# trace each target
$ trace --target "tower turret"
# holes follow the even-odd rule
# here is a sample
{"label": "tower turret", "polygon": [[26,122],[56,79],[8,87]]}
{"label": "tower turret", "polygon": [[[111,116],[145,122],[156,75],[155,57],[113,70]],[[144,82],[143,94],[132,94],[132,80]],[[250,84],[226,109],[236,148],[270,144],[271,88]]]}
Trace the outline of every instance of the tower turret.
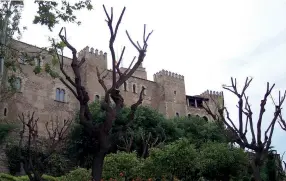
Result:
{"label": "tower turret", "polygon": [[160,103],[159,107],[160,111],[165,112],[167,116],[168,117],[181,116],[185,116],[186,114],[186,108],[185,87],[184,76],[176,73],[165,70],[158,71],[160,72],[154,74],[154,81],[159,85],[158,96],[160,96]]}

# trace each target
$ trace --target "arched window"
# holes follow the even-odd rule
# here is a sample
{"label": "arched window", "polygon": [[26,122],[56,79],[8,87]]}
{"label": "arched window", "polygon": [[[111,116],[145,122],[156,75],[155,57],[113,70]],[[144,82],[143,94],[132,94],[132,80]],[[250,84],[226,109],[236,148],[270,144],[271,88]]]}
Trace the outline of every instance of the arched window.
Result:
{"label": "arched window", "polygon": [[56,101],[65,102],[65,94],[66,94],[64,89],[57,88],[56,91]]}
{"label": "arched window", "polygon": [[99,95],[95,95],[95,99],[96,101],[100,100],[100,96]]}
{"label": "arched window", "polygon": [[60,101],[60,89],[58,87],[56,90],[56,100],[59,101]]}
{"label": "arched window", "polygon": [[179,113],[177,112],[176,111],[176,116],[179,117]]}
{"label": "arched window", "polygon": [[205,116],[202,118],[206,121],[208,121],[208,118]]}
{"label": "arched window", "polygon": [[61,89],[60,94],[60,101],[63,102],[65,101],[65,90],[63,89]]}
{"label": "arched window", "polygon": [[19,91],[20,89],[21,91],[21,80],[18,76],[15,80],[14,84],[14,88]]}
{"label": "arched window", "polygon": [[136,85],[134,83],[132,87],[133,93],[136,93]]}
{"label": "arched window", "polygon": [[7,116],[7,108],[4,108],[4,116]]}

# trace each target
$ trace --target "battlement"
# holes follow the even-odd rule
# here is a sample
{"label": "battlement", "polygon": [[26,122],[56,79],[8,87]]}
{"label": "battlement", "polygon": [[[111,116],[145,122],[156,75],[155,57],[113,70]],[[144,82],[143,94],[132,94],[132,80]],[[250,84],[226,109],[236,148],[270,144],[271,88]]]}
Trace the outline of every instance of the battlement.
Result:
{"label": "battlement", "polygon": [[89,57],[102,58],[105,60],[107,60],[107,53],[100,50],[99,52],[98,49],[94,49],[93,47],[89,48],[87,45],[84,49],[78,52],[78,57],[82,57],[85,56]]}
{"label": "battlement", "polygon": [[221,91],[222,92],[208,90],[204,92],[200,95],[205,96],[223,96],[223,92]]}
{"label": "battlement", "polygon": [[164,70],[162,70],[158,72],[153,75],[154,79],[155,80],[161,76],[167,76],[175,78],[180,80],[184,80],[184,76],[179,74],[168,71],[163,69]]}

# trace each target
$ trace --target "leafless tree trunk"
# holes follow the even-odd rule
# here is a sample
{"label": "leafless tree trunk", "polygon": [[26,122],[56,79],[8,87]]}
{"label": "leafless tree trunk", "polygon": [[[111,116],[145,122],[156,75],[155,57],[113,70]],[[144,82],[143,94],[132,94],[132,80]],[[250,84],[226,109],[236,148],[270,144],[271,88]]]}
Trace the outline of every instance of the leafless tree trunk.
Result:
{"label": "leafless tree trunk", "polygon": [[[61,128],[58,123],[55,126],[53,120],[51,121],[52,125],[52,128],[48,128],[49,121],[46,124],[46,130],[48,134],[48,139],[46,152],[42,158],[38,153],[39,142],[38,131],[38,122],[39,118],[35,119],[34,116],[34,111],[31,115],[29,112],[26,117],[22,112],[22,115],[19,115],[19,119],[22,123],[22,130],[20,131],[19,152],[20,159],[25,172],[28,176],[31,181],[42,181],[42,174],[43,176],[45,166],[44,165],[51,155],[55,152],[59,145],[65,138],[67,132],[72,122],[69,120],[68,121],[64,120],[64,124]],[[28,140],[24,140],[25,137],[27,132]],[[24,149],[28,152],[23,155]]]}
{"label": "leafless tree trunk", "polygon": [[[268,82],[266,92],[262,100],[261,99],[259,114],[256,126],[256,132],[254,129],[253,117],[253,113],[247,97],[245,93],[251,82],[252,78],[247,78],[241,92],[238,91],[236,79],[231,78],[231,85],[229,86],[224,85],[223,88],[233,93],[238,99],[238,106],[237,104],[238,112],[238,128],[234,123],[233,119],[230,118],[230,115],[227,109],[224,105],[218,109],[218,112],[212,112],[210,108],[206,102],[204,109],[217,121],[222,121],[226,126],[228,130],[231,134],[228,134],[234,142],[238,144],[241,148],[245,149],[246,148],[251,150],[255,153],[251,159],[251,165],[253,170],[253,174],[256,181],[261,181],[260,169],[268,153],[268,151],[271,145],[271,141],[274,130],[275,123],[281,114],[282,105],[285,99],[286,92],[281,96],[279,91],[279,99],[277,104],[275,104],[275,110],[274,115],[268,127],[264,133],[264,141],[262,138],[262,134],[261,126],[263,118],[263,115],[265,111],[265,107],[267,99],[270,95],[275,85],[274,84],[270,87]],[[251,134],[251,142],[248,141],[246,134],[248,132],[248,128],[250,128]]]}
{"label": "leafless tree trunk", "polygon": [[152,134],[153,133],[149,132],[146,138],[146,135],[144,133],[143,131],[141,134],[142,143],[143,145],[143,149],[141,157],[145,159],[145,157],[146,159],[149,153],[149,150],[152,148],[154,148],[162,144],[166,140],[159,140],[159,136],[156,137],[152,139]]}
{"label": "leafless tree trunk", "polygon": [[[135,43],[130,37],[129,33],[126,31],[127,36],[132,44],[138,51],[139,55],[137,61],[135,56],[129,67],[125,72],[121,72],[119,68],[125,50],[125,46],[117,63],[116,61],[114,47],[114,43],[117,35],[118,29],[126,8],[124,7],[114,29],[113,24],[113,8],[111,8],[111,13],[108,14],[104,5],[103,6],[107,18],[106,22],[107,22],[110,32],[109,48],[111,53],[112,61],[112,85],[109,89],[105,84],[104,79],[107,76],[102,76],[97,67],[97,76],[99,82],[105,91],[105,96],[103,101],[101,107],[106,113],[105,121],[101,124],[93,126],[91,113],[88,106],[89,98],[88,93],[82,83],[80,72],[80,67],[86,59],[78,60],[77,55],[77,50],[66,40],[66,31],[63,36],[63,27],[59,34],[62,41],[72,52],[72,61],[71,65],[76,80],[72,80],[63,69],[63,57],[60,62],[60,69],[66,79],[60,78],[63,84],[67,86],[78,100],[80,104],[80,123],[98,148],[94,151],[94,156],[92,168],[92,177],[94,181],[100,181],[102,174],[103,164],[104,158],[110,147],[110,131],[119,111],[123,108],[124,100],[120,93],[119,88],[123,83],[130,78],[144,60],[148,46],[147,42],[152,32],[146,35],[146,26],[144,26],[143,45],[142,47],[139,42]],[[138,106],[142,103],[143,99],[144,88],[141,89],[138,101],[131,106],[131,111],[128,117],[129,122],[122,130],[123,132],[126,128],[134,118],[135,112]],[[111,98],[114,102],[116,107],[112,107],[111,103]],[[135,64],[133,64],[135,60]]]}

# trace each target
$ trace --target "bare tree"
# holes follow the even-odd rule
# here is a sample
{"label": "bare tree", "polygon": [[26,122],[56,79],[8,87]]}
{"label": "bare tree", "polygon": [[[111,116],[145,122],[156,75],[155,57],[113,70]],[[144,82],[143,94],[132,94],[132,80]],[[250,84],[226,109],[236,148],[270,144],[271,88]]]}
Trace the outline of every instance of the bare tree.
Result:
{"label": "bare tree", "polygon": [[[22,123],[22,130],[20,131],[19,152],[20,160],[25,172],[28,176],[31,181],[42,181],[42,176],[45,170],[45,165],[50,157],[57,149],[66,137],[65,137],[68,130],[72,122],[69,120],[64,120],[63,125],[64,126],[60,126],[59,122],[55,122],[52,120],[46,123],[45,125],[48,136],[47,140],[45,140],[45,144],[39,139],[38,130],[38,122],[39,118],[35,119],[34,116],[34,111],[32,114],[28,113],[26,117],[22,112],[22,115],[19,115],[19,119]],[[44,145],[45,147],[43,155],[41,153],[40,149],[43,149]],[[51,128],[48,127],[51,122]],[[24,139],[27,137],[27,140]]]}
{"label": "bare tree", "polygon": [[150,149],[157,147],[158,147],[164,143],[165,141],[165,137],[161,139],[160,140],[159,136],[153,137],[151,132],[149,132],[147,136],[144,132],[143,130],[140,135],[141,136],[142,144],[143,148],[141,157],[146,159],[149,154]]}
{"label": "bare tree", "polygon": [[[212,111],[206,102],[205,110],[217,121],[222,121],[226,126],[229,132],[228,136],[229,135],[233,141],[239,145],[243,149],[248,149],[252,150],[256,154],[250,154],[251,156],[250,162],[253,170],[253,174],[256,181],[261,181],[260,169],[267,155],[271,145],[272,136],[274,131],[274,127],[277,120],[281,114],[282,105],[285,99],[286,90],[283,95],[279,92],[279,99],[277,104],[275,104],[275,109],[273,117],[264,133],[264,140],[262,137],[262,131],[261,127],[267,99],[270,95],[275,85],[274,84],[270,87],[268,82],[265,94],[260,104],[260,108],[257,122],[256,126],[256,130],[254,129],[253,114],[248,98],[245,93],[251,82],[253,78],[247,78],[241,92],[238,91],[236,79],[231,78],[231,86],[224,85],[223,88],[229,91],[235,95],[238,99],[238,126],[235,125],[234,120],[230,116],[228,109],[224,105],[215,112]],[[249,128],[251,133],[250,136],[251,140],[250,142],[246,136]]]}
{"label": "bare tree", "polygon": [[[80,119],[80,124],[84,127],[84,131],[89,134],[90,139],[91,139],[96,147],[94,151],[94,155],[92,167],[92,177],[94,181],[100,181],[102,174],[103,164],[104,158],[110,147],[110,131],[119,111],[123,108],[124,100],[120,93],[119,88],[123,84],[130,78],[144,60],[148,46],[147,42],[152,32],[151,32],[146,35],[146,27],[144,24],[143,45],[141,46],[137,40],[136,44],[131,38],[127,30],[126,32],[127,36],[131,43],[138,51],[138,58],[135,57],[126,71],[121,72],[119,67],[126,48],[124,47],[117,63],[114,48],[114,44],[118,31],[118,29],[126,8],[124,7],[114,29],[113,24],[113,8],[111,8],[111,12],[109,15],[104,5],[102,6],[106,14],[107,19],[106,21],[110,31],[109,49],[110,49],[112,60],[112,84],[110,88],[107,87],[104,81],[106,75],[102,76],[97,67],[97,74],[98,80],[105,92],[105,97],[101,104],[101,108],[106,112],[106,117],[104,122],[98,125],[93,124],[91,113],[88,106],[89,98],[88,93],[83,85],[80,70],[81,65],[85,62],[85,56],[80,61],[77,56],[77,50],[70,44],[66,38],[66,31],[63,27],[59,34],[61,40],[72,53],[72,61],[71,65],[75,78],[73,81],[65,71],[63,67],[63,59],[59,57],[60,63],[60,68],[62,73],[66,79],[60,78],[61,82],[66,85],[78,100],[80,104],[80,111],[79,115]],[[125,131],[129,124],[134,119],[134,115],[138,106],[142,103],[143,99],[144,87],[142,87],[138,101],[131,106],[131,110],[128,116],[129,123],[127,123],[120,131]],[[116,106],[112,106],[111,101],[112,99]],[[55,46],[56,52],[58,48]],[[133,66],[134,60],[135,64]]]}

